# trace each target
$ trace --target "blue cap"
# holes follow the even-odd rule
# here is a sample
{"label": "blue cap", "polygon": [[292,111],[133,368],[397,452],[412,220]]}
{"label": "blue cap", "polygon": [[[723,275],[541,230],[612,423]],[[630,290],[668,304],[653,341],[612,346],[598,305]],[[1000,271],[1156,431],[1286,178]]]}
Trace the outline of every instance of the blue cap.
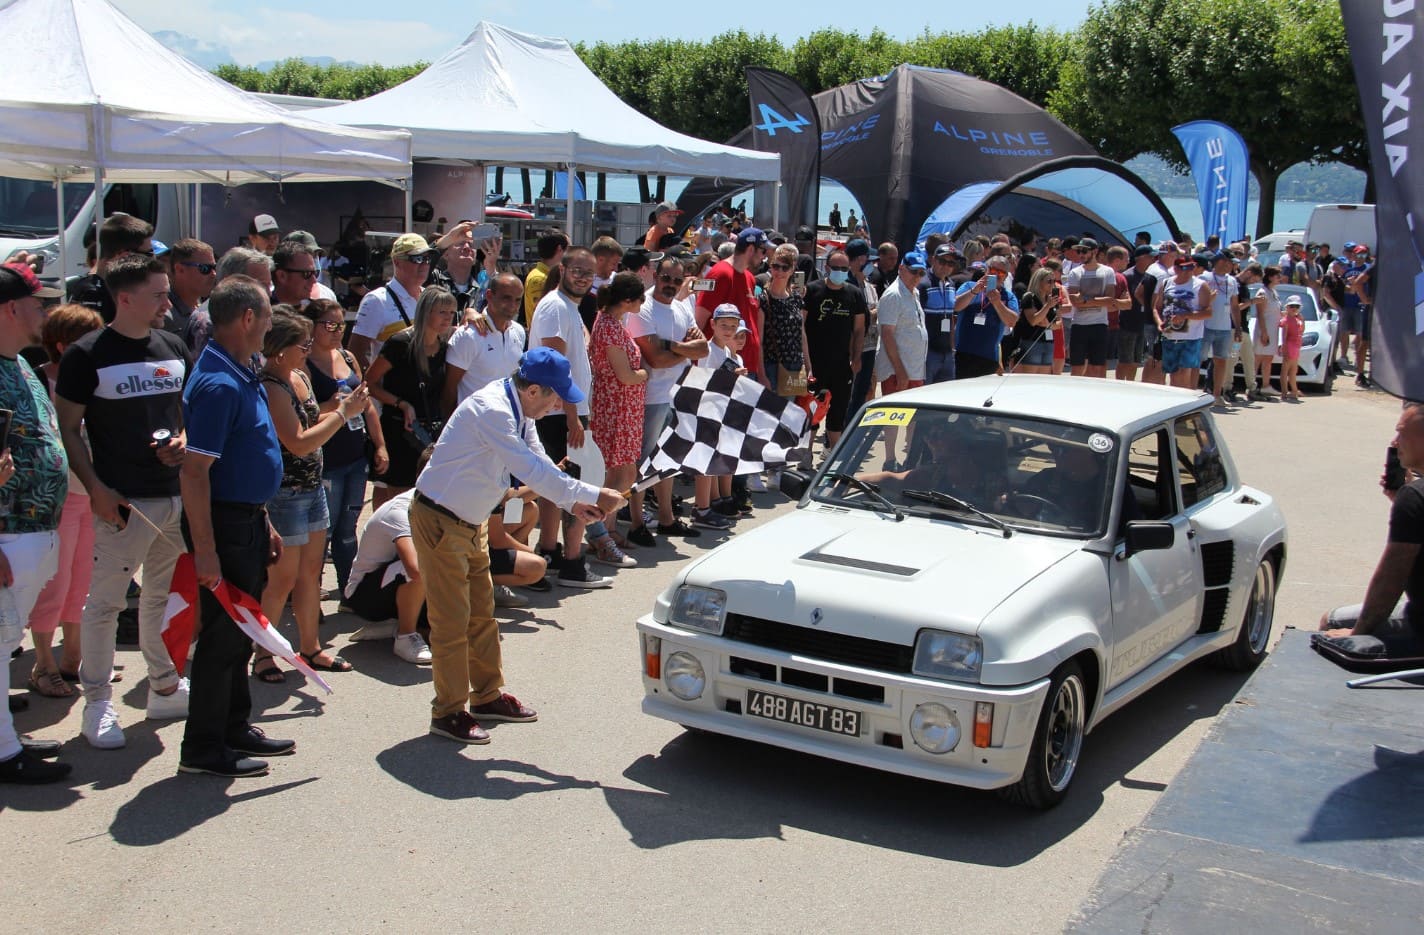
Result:
{"label": "blue cap", "polygon": [[578,403],[584,401],[585,395],[573,382],[570,375],[570,363],[565,356],[552,348],[541,346],[527,351],[520,359],[518,375],[528,382],[553,389],[567,403]]}
{"label": "blue cap", "polygon": [[848,259],[856,259],[862,257],[868,257],[872,252],[871,245],[864,239],[858,237],[847,242],[843,249]]}
{"label": "blue cap", "polygon": [[151,239],[151,243],[153,251],[153,256],[158,257],[164,255],[169,251],[169,247],[164,243],[157,239]]}
{"label": "blue cap", "polygon": [[917,251],[913,251],[905,254],[901,259],[901,265],[914,270],[926,270],[928,265],[924,253]]}
{"label": "blue cap", "polygon": [[1353,250],[1353,248],[1357,246],[1356,242],[1348,241],[1343,244],[1342,250],[1347,254]]}
{"label": "blue cap", "polygon": [[745,244],[766,245],[769,243],[769,239],[763,230],[753,227],[743,228],[737,236],[737,243],[740,245]]}

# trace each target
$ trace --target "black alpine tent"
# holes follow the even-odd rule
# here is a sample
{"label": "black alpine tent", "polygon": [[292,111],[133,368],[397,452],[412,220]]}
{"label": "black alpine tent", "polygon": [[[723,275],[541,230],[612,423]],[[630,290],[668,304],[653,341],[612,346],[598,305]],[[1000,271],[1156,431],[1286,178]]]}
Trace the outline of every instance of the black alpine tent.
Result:
{"label": "black alpine tent", "polygon": [[[1129,239],[1137,230],[1150,230],[1155,238],[1168,236],[1174,224],[1162,203],[1130,171],[1101,159],[1087,142],[1040,107],[999,86],[955,71],[900,65],[885,76],[863,79],[813,96],[821,126],[821,173],[845,186],[860,203],[873,238],[907,245],[918,241],[931,214],[943,219],[946,203],[973,206],[991,191],[1002,204],[1012,204],[1012,179],[1033,180],[1037,203],[1054,198],[1066,209],[1052,217],[1073,217],[1073,191],[1085,191],[1084,174],[1100,173],[1131,182],[1119,188],[1123,204],[1098,204],[1083,212],[1108,239]],[[745,187],[716,180],[694,178],[679,198],[679,205],[689,217],[699,215]],[[1072,162],[1076,172],[1034,174],[1029,170],[1069,157],[1092,157]],[[981,213],[959,217],[953,233],[963,232]],[[755,145],[750,127],[731,141],[735,145]],[[1075,226],[1037,231],[1045,235],[1081,233]],[[1071,180],[1070,190],[1054,190],[1054,180]],[[981,195],[969,202],[966,189]]]}

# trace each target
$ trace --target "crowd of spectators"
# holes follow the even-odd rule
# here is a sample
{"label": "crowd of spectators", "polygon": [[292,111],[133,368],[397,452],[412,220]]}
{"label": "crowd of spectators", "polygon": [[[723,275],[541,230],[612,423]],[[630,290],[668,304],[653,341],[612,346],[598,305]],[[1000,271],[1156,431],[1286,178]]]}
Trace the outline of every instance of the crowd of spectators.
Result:
{"label": "crowd of spectators", "polygon": [[[292,752],[251,725],[247,678],[279,684],[289,677],[275,658],[252,650],[204,590],[202,634],[190,670],[208,673],[201,692],[175,669],[161,634],[174,563],[192,550],[198,579],[210,588],[224,578],[251,593],[274,623],[290,609],[306,665],[333,674],[353,667],[325,646],[323,599],[364,621],[359,636],[387,638],[402,661],[440,667],[440,651],[421,636],[434,605],[469,615],[486,559],[494,606],[526,606],[528,591],[606,588],[661,540],[728,534],[777,477],[696,477],[690,504],[664,479],[612,515],[576,478],[595,447],[611,489],[629,491],[669,418],[674,387],[686,367],[727,367],[821,412],[829,448],[868,398],[936,382],[1021,371],[1205,387],[1223,408],[1241,403],[1230,375],[1241,361],[1249,403],[1275,394],[1294,401],[1302,327],[1298,298],[1277,296],[1279,283],[1307,285],[1340,317],[1341,348],[1366,382],[1372,266],[1367,247],[1349,243],[1343,256],[1293,243],[1279,265],[1260,266],[1247,243],[1101,245],[1089,236],[1020,243],[1003,234],[954,242],[936,235],[912,249],[870,242],[852,211],[845,241],[802,226],[789,239],[738,214],[711,214],[692,226],[667,202],[656,207],[643,242],[626,247],[606,235],[585,247],[550,229],[536,240],[537,261],[522,278],[500,264],[500,238],[476,242],[464,221],[432,243],[412,232],[360,260],[390,267],[383,277],[334,263],[308,231],[284,232],[270,214],[253,218],[247,244],[222,253],[193,238],[162,246],[142,219],[116,214],[100,227],[92,273],[71,281],[64,303],[21,262],[0,268],[0,404],[13,420],[0,463],[0,578],[4,652],[15,650],[27,625],[36,652],[28,687],[46,698],[84,694],[83,738],[96,749],[122,748],[126,738],[111,696],[118,622],[138,589],[137,635],[148,685],[148,718],[190,718],[181,761],[189,771],[245,775],[232,758]],[[447,524],[472,525],[431,493],[461,468],[435,444],[454,421],[479,440],[467,403],[502,420],[537,411],[525,449],[500,455],[535,472],[477,497],[486,543],[479,557],[448,555],[439,541]],[[476,684],[474,716],[529,721],[534,712],[500,691],[488,658],[462,675],[437,672],[436,734],[485,743],[459,701]],[[0,781],[45,781],[67,773],[46,743],[19,736],[0,712]],[[476,637],[446,623],[436,626],[449,648]],[[326,561],[335,565],[336,593],[322,595]],[[1270,389],[1273,356],[1281,353],[1281,394]],[[472,583],[435,580],[434,567]]]}

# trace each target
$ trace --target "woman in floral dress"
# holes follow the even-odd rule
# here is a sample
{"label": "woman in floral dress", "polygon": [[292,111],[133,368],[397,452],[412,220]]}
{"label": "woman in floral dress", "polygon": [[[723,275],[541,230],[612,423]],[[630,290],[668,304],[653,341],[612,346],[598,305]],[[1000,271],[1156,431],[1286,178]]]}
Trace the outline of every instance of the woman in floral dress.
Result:
{"label": "woman in floral dress", "polygon": [[647,370],[642,367],[641,354],[625,326],[626,318],[639,312],[645,297],[643,284],[635,273],[625,272],[617,275],[598,291],[599,311],[590,336],[589,350],[593,380],[589,427],[604,459],[606,470],[605,487],[626,491],[633,483],[642,445],[642,428]]}

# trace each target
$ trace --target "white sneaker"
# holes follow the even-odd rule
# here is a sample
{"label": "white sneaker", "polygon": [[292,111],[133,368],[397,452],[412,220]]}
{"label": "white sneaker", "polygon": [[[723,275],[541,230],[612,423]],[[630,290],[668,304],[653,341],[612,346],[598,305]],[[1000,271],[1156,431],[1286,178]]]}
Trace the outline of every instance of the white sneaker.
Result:
{"label": "white sneaker", "polygon": [[82,734],[91,746],[100,749],[118,749],[124,747],[126,742],[117,713],[111,701],[97,701],[86,704],[82,718]]}
{"label": "white sneaker", "polygon": [[746,485],[749,492],[759,493],[768,491],[768,488],[760,473],[748,475]]}
{"label": "white sneaker", "polygon": [[418,665],[429,665],[432,661],[432,655],[428,646],[418,633],[396,635],[393,642],[393,651],[396,656],[408,662]]}
{"label": "white sneaker", "polygon": [[182,677],[174,691],[165,696],[150,688],[146,714],[147,719],[170,719],[187,718],[189,702],[189,680]]}

